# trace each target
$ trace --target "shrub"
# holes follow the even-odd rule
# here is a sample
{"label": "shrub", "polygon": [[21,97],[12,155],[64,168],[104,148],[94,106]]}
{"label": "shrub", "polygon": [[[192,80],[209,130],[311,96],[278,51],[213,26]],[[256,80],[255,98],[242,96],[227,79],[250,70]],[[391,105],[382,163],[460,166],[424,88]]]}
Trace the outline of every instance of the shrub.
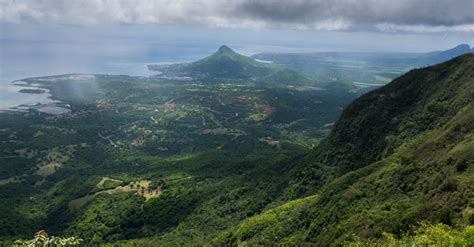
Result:
{"label": "shrub", "polygon": [[387,233],[383,233],[381,239],[365,239],[365,240],[355,237],[350,241],[345,241],[342,246],[354,247],[365,246],[369,247],[372,246],[461,246],[474,246],[474,226],[471,225],[461,229],[453,228],[447,225],[441,223],[437,224],[433,224],[422,222],[417,228],[413,228],[408,234],[403,234],[400,238],[396,238],[393,234]]}
{"label": "shrub", "polygon": [[75,237],[72,237],[64,238],[52,236],[51,237],[40,235],[38,235],[33,238],[35,239],[27,240],[16,240],[15,242],[15,246],[18,247],[36,246],[51,247],[69,246],[71,247],[75,246],[79,246],[82,241],[83,243],[83,240]]}

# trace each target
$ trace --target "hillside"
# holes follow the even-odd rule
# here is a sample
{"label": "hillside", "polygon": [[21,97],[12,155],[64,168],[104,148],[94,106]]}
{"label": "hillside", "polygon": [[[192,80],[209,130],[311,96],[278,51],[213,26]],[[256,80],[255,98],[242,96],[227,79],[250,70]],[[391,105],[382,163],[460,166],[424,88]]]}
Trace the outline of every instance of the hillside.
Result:
{"label": "hillside", "polygon": [[166,65],[149,65],[148,69],[163,73],[155,77],[167,80],[185,79],[185,81],[197,81],[207,84],[228,82],[235,83],[253,84],[271,86],[281,86],[285,87],[289,85],[306,86],[327,86],[327,83],[316,82],[314,79],[305,74],[289,68],[269,63],[259,62],[253,58],[242,55],[234,51],[227,46],[223,45],[215,52],[209,56],[195,62]]}
{"label": "hillside", "polygon": [[[315,159],[327,164],[336,164],[340,167],[357,168],[374,161],[384,155],[390,154],[397,147],[406,141],[424,131],[433,129],[443,125],[473,100],[472,60],[474,55],[466,55],[440,65],[422,69],[413,70],[384,87],[367,94],[355,101],[344,111],[330,135],[318,148],[315,154]],[[338,146],[337,151],[333,149]]]}
{"label": "hillside", "polygon": [[[215,239],[217,244],[266,245],[276,242],[287,244],[296,242],[323,245],[335,244],[356,236],[363,238],[380,238],[383,232],[401,234],[422,220],[459,227],[474,224],[474,166],[474,54],[467,54],[436,66],[413,70],[381,88],[362,96],[346,108],[329,135],[311,155],[295,165],[291,186],[306,188],[302,193],[318,195],[292,201],[246,220],[236,227]],[[332,179],[320,175],[329,171],[337,178]],[[315,188],[306,185],[325,183],[323,187]]]}
{"label": "hillside", "polygon": [[215,53],[210,56],[189,64],[186,68],[189,72],[196,74],[200,74],[212,77],[241,78],[248,78],[254,76],[262,76],[270,74],[272,70],[270,65],[264,63],[258,62],[251,58],[239,54],[223,44]]}
{"label": "hillside", "polygon": [[215,52],[209,56],[194,62],[168,65],[148,65],[148,69],[162,72],[161,78],[177,78],[177,76],[186,76],[194,78],[205,78],[208,80],[214,78],[237,79],[248,79],[258,77],[267,76],[276,71],[278,67],[270,64],[259,62],[249,57],[237,53],[227,46],[223,45]]}

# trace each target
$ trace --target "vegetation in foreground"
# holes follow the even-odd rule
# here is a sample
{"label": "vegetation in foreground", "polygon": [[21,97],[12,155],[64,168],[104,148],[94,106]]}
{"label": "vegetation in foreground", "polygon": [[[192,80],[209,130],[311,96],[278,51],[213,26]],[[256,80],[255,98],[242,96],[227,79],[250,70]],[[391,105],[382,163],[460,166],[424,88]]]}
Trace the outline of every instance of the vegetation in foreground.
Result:
{"label": "vegetation in foreground", "polygon": [[474,226],[469,226],[459,229],[454,229],[447,225],[440,223],[436,224],[424,223],[420,223],[418,228],[413,227],[413,229],[409,232],[404,234],[399,238],[389,233],[383,233],[381,238],[364,240],[357,239],[350,241],[345,241],[342,246],[351,247],[361,247],[384,246],[457,246],[461,247],[468,246],[474,246]]}
{"label": "vegetation in foreground", "polygon": [[66,238],[53,236],[49,236],[47,232],[43,230],[39,231],[34,234],[34,238],[29,240],[18,240],[14,241],[14,246],[19,247],[35,247],[39,246],[46,247],[57,247],[68,246],[72,247],[74,246],[78,246],[85,240],[74,237],[68,237]]}

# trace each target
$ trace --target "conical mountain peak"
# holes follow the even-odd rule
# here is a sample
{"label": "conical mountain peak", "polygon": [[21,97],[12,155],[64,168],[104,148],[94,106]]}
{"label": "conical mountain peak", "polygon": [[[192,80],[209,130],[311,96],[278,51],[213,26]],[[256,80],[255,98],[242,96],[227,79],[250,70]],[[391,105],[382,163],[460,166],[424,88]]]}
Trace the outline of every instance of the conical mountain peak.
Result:
{"label": "conical mountain peak", "polygon": [[260,63],[249,57],[240,54],[234,51],[226,45],[222,45],[217,51],[210,56],[207,57],[190,64],[187,68],[190,71],[195,74],[199,74],[214,77],[246,78],[268,75],[271,71],[271,70],[267,64]]}
{"label": "conical mountain peak", "polygon": [[234,51],[232,49],[225,45],[222,45],[218,50],[217,52],[222,53],[226,53],[230,52],[234,53]]}

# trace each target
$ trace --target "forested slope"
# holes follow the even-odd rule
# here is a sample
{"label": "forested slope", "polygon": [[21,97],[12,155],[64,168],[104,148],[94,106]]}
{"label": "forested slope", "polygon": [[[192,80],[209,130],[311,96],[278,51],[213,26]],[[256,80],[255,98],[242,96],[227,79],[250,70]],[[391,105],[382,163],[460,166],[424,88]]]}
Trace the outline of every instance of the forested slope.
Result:
{"label": "forested slope", "polygon": [[[291,186],[302,195],[314,193],[319,195],[291,202],[246,220],[238,226],[216,238],[216,244],[233,243],[253,245],[270,244],[276,241],[280,243],[316,243],[320,245],[336,244],[354,237],[369,238],[380,238],[383,232],[401,234],[420,221],[439,222],[456,227],[461,227],[474,224],[474,167],[474,55],[467,54],[444,63],[426,68],[413,70],[384,87],[366,94],[351,104],[342,114],[330,134],[314,152],[296,165]],[[324,171],[331,171],[331,176],[324,175]],[[319,188],[308,185],[325,184]]]}

